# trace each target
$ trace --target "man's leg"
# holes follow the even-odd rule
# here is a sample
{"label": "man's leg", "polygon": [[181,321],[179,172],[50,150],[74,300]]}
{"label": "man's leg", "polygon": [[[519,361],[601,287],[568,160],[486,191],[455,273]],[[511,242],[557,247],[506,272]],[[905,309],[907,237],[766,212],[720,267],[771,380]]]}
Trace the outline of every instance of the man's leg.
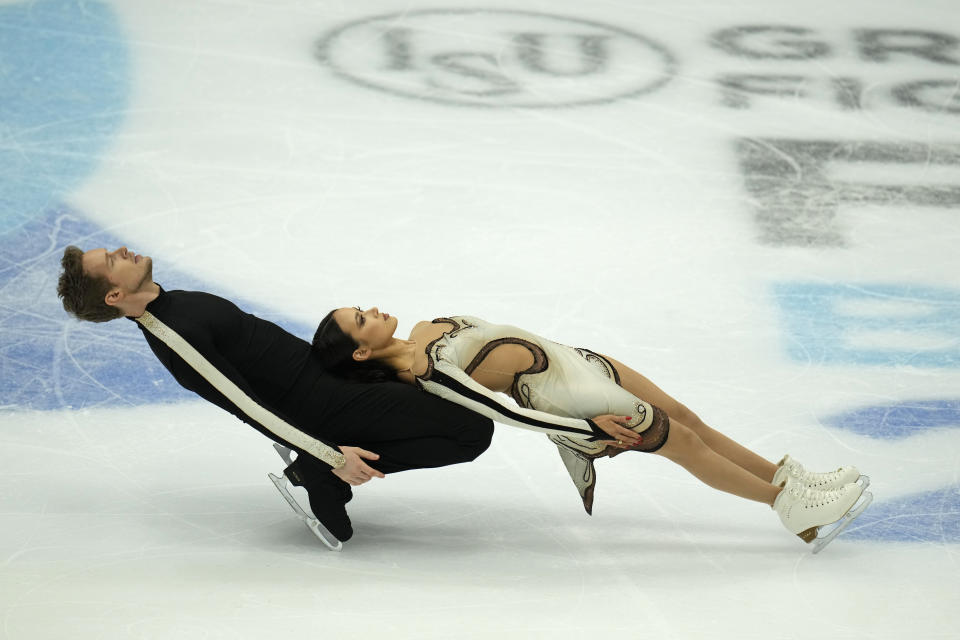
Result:
{"label": "man's leg", "polygon": [[474,460],[489,447],[493,432],[492,422],[487,418],[453,403],[428,394],[411,386],[398,383],[367,385],[357,400],[326,420],[323,429],[324,439],[341,444],[360,447],[381,455],[378,460],[367,463],[385,474],[413,469],[440,467]]}
{"label": "man's leg", "polygon": [[[398,383],[383,383],[368,385],[349,385],[339,399],[339,410],[329,413],[318,408],[315,416],[300,414],[299,424],[317,424],[317,435],[338,445],[357,446],[379,454],[380,458],[367,464],[386,474],[420,468],[430,468],[472,461],[489,447],[493,431],[492,422],[487,418],[410,386]],[[354,532],[344,505],[353,497],[350,486],[333,474],[327,465],[306,455],[301,455],[284,473],[292,483],[306,488],[314,515],[339,541],[347,541]]]}

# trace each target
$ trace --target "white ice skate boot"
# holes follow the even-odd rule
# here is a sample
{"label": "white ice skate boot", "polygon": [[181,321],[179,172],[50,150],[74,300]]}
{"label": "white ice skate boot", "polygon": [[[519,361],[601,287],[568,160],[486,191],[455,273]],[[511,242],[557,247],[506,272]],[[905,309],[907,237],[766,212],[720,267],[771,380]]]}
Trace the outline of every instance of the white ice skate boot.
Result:
{"label": "white ice skate boot", "polygon": [[[822,491],[808,488],[795,479],[790,479],[775,500],[773,507],[786,528],[807,543],[814,543],[813,553],[818,553],[866,509],[872,500],[872,493],[864,491],[862,485],[850,483],[836,489]],[[839,523],[825,535],[818,536],[820,529],[834,523]]]}
{"label": "white ice skate boot", "polygon": [[869,477],[861,475],[857,468],[852,466],[839,467],[836,471],[820,473],[807,471],[802,464],[786,454],[778,464],[778,468],[772,481],[774,486],[782,486],[788,479],[793,478],[808,488],[820,490],[837,489],[849,483],[859,483],[864,490],[870,485]]}

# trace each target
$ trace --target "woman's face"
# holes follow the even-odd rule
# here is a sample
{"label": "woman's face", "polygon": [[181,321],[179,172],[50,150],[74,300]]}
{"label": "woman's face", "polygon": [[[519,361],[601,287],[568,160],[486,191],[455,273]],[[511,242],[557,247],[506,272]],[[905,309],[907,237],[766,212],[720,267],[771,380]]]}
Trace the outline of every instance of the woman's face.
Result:
{"label": "woman's face", "polygon": [[360,344],[361,348],[366,347],[373,351],[386,347],[390,344],[397,327],[398,322],[396,318],[385,313],[381,313],[374,307],[365,311],[355,308],[339,308],[334,313],[334,318],[340,328]]}

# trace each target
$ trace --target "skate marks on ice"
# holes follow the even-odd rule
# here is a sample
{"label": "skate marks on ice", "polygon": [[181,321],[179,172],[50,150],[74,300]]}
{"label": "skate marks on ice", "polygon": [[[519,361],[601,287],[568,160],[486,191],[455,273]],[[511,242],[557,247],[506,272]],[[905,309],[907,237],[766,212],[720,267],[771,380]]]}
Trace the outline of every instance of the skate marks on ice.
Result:
{"label": "skate marks on ice", "polygon": [[[0,69],[0,180],[0,235],[15,229],[47,212],[97,169],[101,156],[122,124],[130,93],[130,64],[126,38],[112,9],[106,3],[77,0],[43,0],[0,5],[0,50],[3,54]],[[19,267],[5,255],[0,260],[2,272]]]}
{"label": "skate marks on ice", "polygon": [[[127,46],[115,15],[106,4],[74,0],[41,0],[0,6],[0,49],[3,61],[0,77],[0,131],[0,293],[3,299],[0,316],[0,407],[18,409],[88,406],[112,395],[116,400],[127,390],[121,386],[113,392],[78,367],[65,380],[60,374],[72,356],[62,348],[69,331],[55,294],[58,238],[83,239],[92,229],[71,224],[61,200],[99,167],[99,157],[119,129],[128,103],[130,76]],[[114,332],[87,338],[90,353],[110,343],[115,353],[126,354],[126,343]],[[115,378],[121,384],[126,370]]]}
{"label": "skate marks on ice", "polygon": [[[885,499],[881,501],[851,527],[844,537],[866,540],[955,543],[960,542],[960,485],[952,485],[943,488]],[[896,404],[865,407],[827,417],[823,422],[828,426],[872,438],[887,440],[900,440],[928,433],[934,429],[960,429],[960,399],[912,401]]]}
{"label": "skate marks on ice", "polygon": [[928,432],[933,429],[960,428],[960,397],[951,399],[911,401],[893,404],[863,407],[825,418],[823,422],[830,427],[849,431],[866,437],[888,440],[898,440]]}
{"label": "skate marks on ice", "polygon": [[123,34],[111,9],[103,3],[74,0],[45,0],[0,6],[0,43],[6,65],[0,75],[0,121],[3,127],[3,144],[0,148],[0,292],[5,303],[0,308],[0,405],[8,409],[46,409],[125,403],[133,389],[127,382],[131,377],[145,392],[149,386],[140,383],[158,379],[154,372],[136,371],[146,358],[131,357],[131,340],[118,326],[95,332],[68,321],[54,293],[60,255],[67,244],[103,241],[94,228],[81,222],[61,201],[99,166],[101,154],[120,127],[129,92],[128,54]]}
{"label": "skate marks on ice", "polygon": [[[912,284],[787,282],[774,284],[773,294],[782,314],[787,355],[794,361],[814,366],[912,368],[946,372],[960,365],[960,289]],[[945,487],[908,496],[884,497],[853,525],[845,536],[888,541],[940,541],[954,543],[960,541],[955,521],[959,505],[953,488]],[[892,443],[936,431],[953,430],[960,426],[960,398],[948,397],[857,407],[823,418],[823,424],[833,429]]]}
{"label": "skate marks on ice", "polygon": [[885,367],[906,366],[940,369],[960,368],[960,289],[940,286],[888,283],[842,283],[780,282],[773,285],[772,294],[779,309],[784,330],[787,355],[794,361],[810,365]]}
{"label": "skate marks on ice", "polygon": [[960,485],[955,484],[942,489],[912,494],[884,500],[875,505],[844,533],[844,539],[883,541],[892,542],[919,542],[953,544],[960,542]]}
{"label": "skate marks on ice", "polygon": [[[746,187],[752,198],[760,243],[773,246],[853,248],[855,244],[849,225],[843,224],[842,209],[849,205],[889,208],[892,214],[901,211],[904,207],[952,209],[960,205],[960,184],[956,179],[956,169],[960,167],[960,145],[942,142],[932,146],[926,142],[883,142],[872,140],[804,140],[765,138],[738,140],[736,150]],[[897,178],[877,180],[876,173],[863,172],[863,166],[892,167]],[[850,180],[850,171],[856,178]]]}

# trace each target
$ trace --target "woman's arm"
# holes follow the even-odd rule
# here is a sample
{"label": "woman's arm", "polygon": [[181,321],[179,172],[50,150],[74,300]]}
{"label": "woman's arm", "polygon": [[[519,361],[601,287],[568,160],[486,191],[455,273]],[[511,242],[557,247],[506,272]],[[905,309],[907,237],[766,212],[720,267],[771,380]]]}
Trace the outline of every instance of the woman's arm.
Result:
{"label": "woman's arm", "polygon": [[536,410],[516,407],[503,396],[486,388],[474,380],[461,369],[442,359],[437,361],[428,379],[418,378],[419,384],[430,393],[454,402],[501,423],[550,434],[562,435],[591,441],[607,439],[611,437],[592,420],[559,416]]}

